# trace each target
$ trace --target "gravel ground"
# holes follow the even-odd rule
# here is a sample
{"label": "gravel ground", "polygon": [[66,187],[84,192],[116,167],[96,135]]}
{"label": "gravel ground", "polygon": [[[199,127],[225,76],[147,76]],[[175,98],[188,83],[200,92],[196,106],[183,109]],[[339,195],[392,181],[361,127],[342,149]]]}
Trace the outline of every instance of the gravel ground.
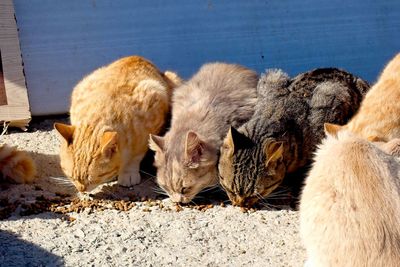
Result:
{"label": "gravel ground", "polygon": [[1,141],[13,145],[30,152],[38,165],[38,179],[34,185],[20,185],[0,184],[0,210],[6,210],[11,203],[10,216],[0,221],[0,266],[302,266],[305,258],[305,251],[301,244],[298,231],[298,212],[284,207],[279,210],[245,210],[229,205],[220,204],[226,199],[218,193],[203,194],[203,203],[213,203],[200,210],[195,207],[177,207],[167,199],[161,199],[153,190],[155,183],[148,175],[141,184],[132,189],[121,188],[114,183],[99,188],[92,196],[96,199],[107,199],[113,201],[120,199],[128,200],[135,194],[135,199],[129,210],[106,209],[86,208],[81,212],[56,213],[35,211],[30,216],[24,216],[24,205],[33,205],[41,199],[68,198],[63,194],[74,195],[74,191],[50,178],[63,176],[59,166],[58,150],[59,141],[52,127],[54,121],[67,121],[62,117],[43,120],[37,119],[32,123],[28,132],[11,131],[6,135],[1,137]]}

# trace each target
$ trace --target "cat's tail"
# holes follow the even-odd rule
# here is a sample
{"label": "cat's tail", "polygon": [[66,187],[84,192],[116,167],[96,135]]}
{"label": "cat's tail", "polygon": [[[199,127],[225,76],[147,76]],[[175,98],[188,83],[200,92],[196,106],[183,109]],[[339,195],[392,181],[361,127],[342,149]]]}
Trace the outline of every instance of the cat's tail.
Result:
{"label": "cat's tail", "polygon": [[264,97],[266,96],[273,90],[284,88],[289,84],[290,78],[288,74],[279,69],[269,69],[264,73],[266,74],[262,74],[257,86],[257,92],[259,96]]}
{"label": "cat's tail", "polygon": [[17,183],[30,183],[34,180],[36,172],[36,168],[34,163],[31,157],[24,151],[17,150],[16,148],[5,144],[0,144],[0,172],[5,179],[9,179]]}
{"label": "cat's tail", "polygon": [[183,83],[182,79],[174,72],[170,71],[165,71],[163,74],[165,80],[170,88],[171,89],[173,89],[179,86]]}

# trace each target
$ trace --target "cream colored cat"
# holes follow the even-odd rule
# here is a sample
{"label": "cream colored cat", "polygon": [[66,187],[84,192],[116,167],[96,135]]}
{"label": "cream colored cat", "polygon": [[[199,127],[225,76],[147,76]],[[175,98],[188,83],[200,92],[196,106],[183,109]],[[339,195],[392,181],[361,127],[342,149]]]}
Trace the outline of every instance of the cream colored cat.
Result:
{"label": "cream colored cat", "polygon": [[[356,115],[343,127],[371,141],[387,141],[400,136],[400,52],[388,63],[377,82],[367,93]],[[338,127],[340,126],[331,125],[330,127]]]}
{"label": "cream colored cat", "polygon": [[66,175],[70,178],[79,191],[89,191],[98,185],[118,176],[118,184],[125,186],[131,186],[140,183],[139,165],[147,150],[148,138],[149,134],[157,134],[163,126],[170,108],[170,99],[173,88],[181,83],[179,77],[171,72],[161,73],[150,61],[138,56],[130,56],[118,60],[107,66],[97,69],[77,84],[72,93],[70,112],[71,125],[56,123],[55,128],[60,134],[62,138],[60,154],[61,166]]}
{"label": "cream colored cat", "polygon": [[[382,266],[389,267],[399,266],[400,262],[400,163],[399,159],[386,153],[373,144],[364,139],[360,138],[348,131],[337,132],[331,128],[326,128],[328,136],[316,152],[315,162],[306,180],[301,198],[300,209],[300,233],[308,255],[307,266],[323,266],[358,267],[365,266],[378,267]],[[382,147],[393,154],[393,148],[399,146],[399,139],[395,139],[393,144],[386,144]]]}
{"label": "cream colored cat", "polygon": [[10,146],[6,144],[0,144],[0,172],[3,178],[3,179],[10,180],[17,183],[30,183],[34,181],[36,172],[36,168],[34,163],[31,157],[24,151],[18,150],[14,147]]}

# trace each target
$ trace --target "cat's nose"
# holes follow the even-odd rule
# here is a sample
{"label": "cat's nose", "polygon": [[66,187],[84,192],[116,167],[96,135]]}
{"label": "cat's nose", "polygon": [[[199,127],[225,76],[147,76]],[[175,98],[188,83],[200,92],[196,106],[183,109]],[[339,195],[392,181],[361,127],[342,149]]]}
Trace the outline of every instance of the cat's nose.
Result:
{"label": "cat's nose", "polygon": [[178,193],[173,193],[170,197],[171,200],[176,203],[181,203],[183,199],[183,198],[182,194]]}
{"label": "cat's nose", "polygon": [[83,184],[78,182],[75,182],[75,186],[78,191],[81,192],[85,192],[87,188],[86,189],[86,185]]}
{"label": "cat's nose", "polygon": [[177,203],[181,203],[185,204],[190,202],[191,200],[191,199],[182,194],[178,193],[175,193],[171,195],[170,198],[173,202]]}
{"label": "cat's nose", "polygon": [[241,197],[242,196],[237,196],[232,200],[232,204],[235,206],[246,207],[248,208],[253,206],[256,202],[253,198]]}
{"label": "cat's nose", "polygon": [[236,206],[238,206],[243,207],[245,202],[245,198],[243,198],[239,196],[234,196],[231,200],[233,205]]}

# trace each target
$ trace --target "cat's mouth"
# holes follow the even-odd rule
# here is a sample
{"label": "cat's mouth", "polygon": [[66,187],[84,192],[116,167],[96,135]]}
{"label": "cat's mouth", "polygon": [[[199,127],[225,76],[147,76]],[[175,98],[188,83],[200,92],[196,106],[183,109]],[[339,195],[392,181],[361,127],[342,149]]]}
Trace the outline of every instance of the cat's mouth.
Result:
{"label": "cat's mouth", "polygon": [[233,196],[231,199],[233,205],[236,206],[244,207],[249,208],[254,206],[260,201],[267,197],[270,194],[280,185],[281,181],[282,180],[278,180],[270,185],[268,187],[264,188],[263,192],[260,194],[244,197],[240,196]]}
{"label": "cat's mouth", "polygon": [[255,197],[251,196],[252,197],[236,197],[235,199],[231,200],[233,205],[236,206],[248,208],[252,207],[258,202],[259,198],[254,196]]}

